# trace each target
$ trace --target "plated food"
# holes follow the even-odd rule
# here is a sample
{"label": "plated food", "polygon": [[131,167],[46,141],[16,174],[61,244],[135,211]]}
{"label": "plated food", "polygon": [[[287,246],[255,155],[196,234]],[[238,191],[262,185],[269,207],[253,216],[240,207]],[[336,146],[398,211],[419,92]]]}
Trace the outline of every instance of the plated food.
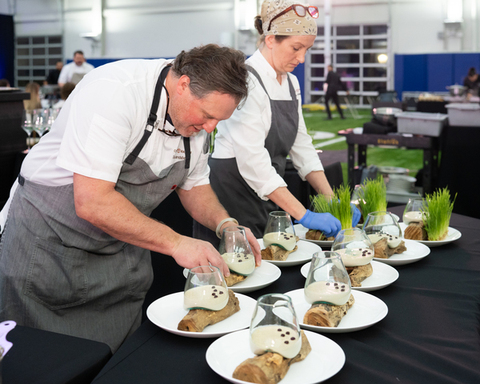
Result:
{"label": "plated food", "polygon": [[429,247],[419,242],[412,240],[408,240],[404,239],[406,250],[399,254],[394,254],[388,258],[380,258],[374,257],[374,260],[378,261],[394,266],[404,265],[420,261],[421,260],[429,255],[431,251]]}
{"label": "plated food", "polygon": [[[339,345],[330,339],[320,334],[305,330],[304,333],[308,339],[312,351],[302,360],[290,365],[289,369],[280,384],[309,384],[322,382],[330,378],[340,371],[345,363],[345,354]],[[242,330],[240,331],[228,334],[214,341],[207,350],[206,355],[206,360],[211,369],[226,380],[233,383],[241,384],[245,384],[245,381],[233,378],[232,374],[236,368],[240,363],[253,356],[249,342],[249,330]],[[231,347],[235,344],[235,348]]]}
{"label": "plated food", "polygon": [[206,326],[202,332],[197,332],[183,331],[178,329],[178,325],[188,312],[183,305],[184,293],[183,291],[164,296],[154,301],[147,309],[147,317],[153,323],[168,332],[185,337],[196,338],[207,338],[218,337],[228,333],[240,330],[249,327],[252,313],[256,304],[255,300],[247,296],[240,293],[235,294],[239,302],[240,310],[222,321]]}
{"label": "plated food", "polygon": [[[319,326],[311,325],[301,321],[300,326],[305,329],[323,333],[344,333],[358,331],[369,327],[381,321],[388,314],[388,307],[383,301],[368,293],[355,290],[352,293],[355,303],[349,310],[347,314],[341,320],[337,327]],[[311,306],[304,298],[304,289],[298,289],[285,293],[291,298],[299,319],[303,319],[305,315]]]}
{"label": "plated food", "polygon": [[[305,263],[311,260],[313,253],[321,251],[321,247],[315,244],[300,239],[297,243],[298,247],[296,251],[289,254],[287,259],[283,261],[281,260],[268,260],[267,262],[271,263],[279,267],[284,267],[297,265]],[[263,239],[257,239],[261,248],[261,249],[265,249]]]}

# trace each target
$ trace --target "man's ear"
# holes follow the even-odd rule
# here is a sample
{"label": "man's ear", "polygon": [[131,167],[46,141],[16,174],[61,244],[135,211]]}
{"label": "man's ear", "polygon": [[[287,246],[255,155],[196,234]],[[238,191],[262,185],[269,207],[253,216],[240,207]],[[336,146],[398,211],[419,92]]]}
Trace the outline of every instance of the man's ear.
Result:
{"label": "man's ear", "polygon": [[181,95],[182,94],[189,88],[190,80],[190,79],[188,76],[184,75],[182,75],[179,79],[177,83],[177,93]]}

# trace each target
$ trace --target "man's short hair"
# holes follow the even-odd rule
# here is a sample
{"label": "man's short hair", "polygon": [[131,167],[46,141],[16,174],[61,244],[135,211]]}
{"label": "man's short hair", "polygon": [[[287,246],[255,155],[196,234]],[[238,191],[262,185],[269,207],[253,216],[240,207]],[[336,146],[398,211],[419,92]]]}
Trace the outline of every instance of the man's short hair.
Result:
{"label": "man's short hair", "polygon": [[247,82],[248,73],[245,64],[245,55],[240,51],[225,47],[221,47],[214,44],[207,45],[194,48],[189,51],[182,51],[175,59],[173,63],[173,71],[176,77],[180,77],[186,74],[190,79],[190,89],[194,96],[198,98],[202,98],[212,92],[217,92],[230,95],[239,103],[242,99],[246,98],[248,93]]}
{"label": "man's short hair", "polygon": [[80,54],[83,56],[84,56],[84,55],[83,51],[79,50],[78,50],[76,51],[75,51],[73,56],[75,57],[75,55]]}

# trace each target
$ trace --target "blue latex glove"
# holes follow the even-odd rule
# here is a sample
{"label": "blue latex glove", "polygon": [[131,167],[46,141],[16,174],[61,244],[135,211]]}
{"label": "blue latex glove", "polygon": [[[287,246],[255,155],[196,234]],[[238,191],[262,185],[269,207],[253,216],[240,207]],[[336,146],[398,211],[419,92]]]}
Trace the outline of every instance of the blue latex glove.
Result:
{"label": "blue latex glove", "polygon": [[355,204],[351,203],[351,207],[353,211],[352,222],[352,227],[355,227],[358,223],[359,222],[361,217],[361,213],[358,208],[357,208]]}
{"label": "blue latex glove", "polygon": [[302,224],[305,227],[309,229],[313,229],[322,231],[326,237],[336,236],[341,229],[341,224],[339,220],[329,213],[317,213],[307,210],[306,214],[300,220],[295,222]]}

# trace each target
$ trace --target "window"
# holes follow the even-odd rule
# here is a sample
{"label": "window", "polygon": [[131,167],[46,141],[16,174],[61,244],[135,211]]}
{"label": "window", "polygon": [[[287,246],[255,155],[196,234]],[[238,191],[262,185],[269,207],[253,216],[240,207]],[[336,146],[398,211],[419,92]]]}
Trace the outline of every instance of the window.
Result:
{"label": "window", "polygon": [[[388,25],[351,25],[349,26],[332,26],[331,37],[331,62],[335,69],[341,76],[342,80],[350,91],[351,98],[358,106],[369,105],[369,98],[376,96],[379,90],[389,89],[394,84],[389,84],[391,67],[388,63],[387,55],[389,51]],[[319,26],[318,33],[314,45],[307,55],[305,66],[305,103],[320,102],[324,94],[323,86],[327,73],[325,65],[324,50],[325,45],[324,34],[324,27]]]}
{"label": "window", "polygon": [[50,70],[54,69],[57,61],[63,61],[63,55],[62,36],[37,36],[27,37],[23,36],[16,39],[15,82],[15,86],[20,87],[24,87],[30,82],[36,82],[42,85]]}

